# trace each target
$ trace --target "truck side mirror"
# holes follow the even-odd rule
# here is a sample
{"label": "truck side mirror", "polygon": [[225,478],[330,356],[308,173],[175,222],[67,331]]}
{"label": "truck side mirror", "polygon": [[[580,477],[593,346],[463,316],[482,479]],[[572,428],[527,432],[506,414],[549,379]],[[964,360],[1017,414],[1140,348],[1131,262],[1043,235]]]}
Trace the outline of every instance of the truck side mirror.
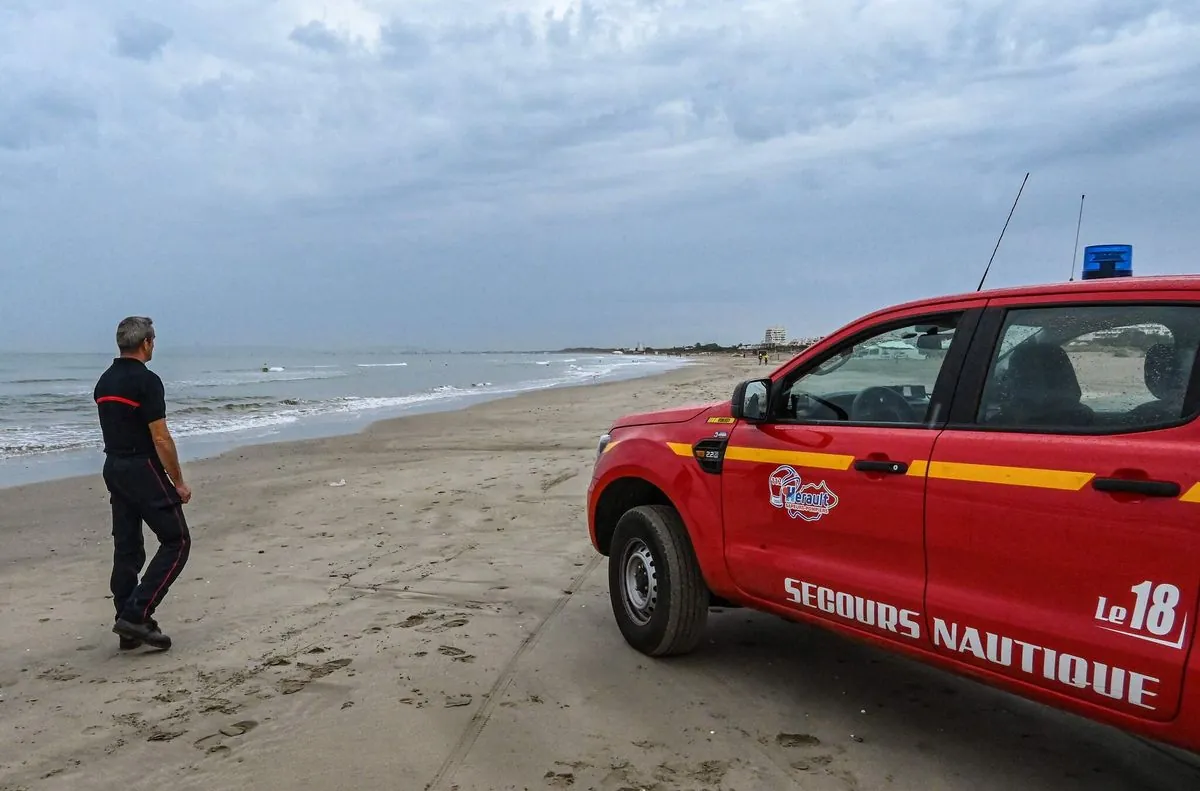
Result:
{"label": "truck side mirror", "polygon": [[752,422],[760,422],[766,420],[769,413],[769,397],[771,385],[770,379],[744,381],[736,386],[731,402],[731,415],[735,418],[742,419]]}

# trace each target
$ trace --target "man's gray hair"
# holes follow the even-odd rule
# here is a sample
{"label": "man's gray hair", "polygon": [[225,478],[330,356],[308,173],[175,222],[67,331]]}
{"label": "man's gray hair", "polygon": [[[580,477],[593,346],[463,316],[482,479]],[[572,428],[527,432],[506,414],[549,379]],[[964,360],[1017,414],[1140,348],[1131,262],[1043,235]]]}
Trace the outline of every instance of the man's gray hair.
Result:
{"label": "man's gray hair", "polygon": [[152,319],[148,317],[132,316],[124,319],[119,323],[116,332],[116,341],[119,350],[124,353],[136,351],[145,341],[155,337]]}

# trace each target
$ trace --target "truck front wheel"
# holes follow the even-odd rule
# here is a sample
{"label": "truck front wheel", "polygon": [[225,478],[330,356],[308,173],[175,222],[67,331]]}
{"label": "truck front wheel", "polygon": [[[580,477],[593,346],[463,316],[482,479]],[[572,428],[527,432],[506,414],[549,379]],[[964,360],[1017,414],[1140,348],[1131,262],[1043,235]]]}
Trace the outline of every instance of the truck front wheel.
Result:
{"label": "truck front wheel", "polygon": [[638,651],[651,656],[663,656],[687,653],[695,648],[703,634],[708,613],[709,595],[682,520],[674,509],[661,505],[644,505],[629,510],[618,520],[609,554],[609,578],[610,598],[615,618],[626,641]]}

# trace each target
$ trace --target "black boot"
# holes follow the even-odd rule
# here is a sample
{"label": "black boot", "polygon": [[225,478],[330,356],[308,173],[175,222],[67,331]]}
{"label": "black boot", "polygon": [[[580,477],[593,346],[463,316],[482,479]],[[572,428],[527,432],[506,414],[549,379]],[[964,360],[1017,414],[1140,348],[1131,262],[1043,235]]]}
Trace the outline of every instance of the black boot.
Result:
{"label": "black boot", "polygon": [[[134,650],[144,645],[141,639],[120,636],[119,641],[119,650],[124,651]],[[114,622],[120,618],[119,614],[115,617]]]}
{"label": "black boot", "polygon": [[113,627],[113,631],[122,637],[137,640],[159,649],[167,649],[171,647],[171,639],[160,631],[157,625],[152,619],[144,623],[136,623],[123,619],[118,619]]}
{"label": "black boot", "polygon": [[163,643],[162,648],[169,648],[172,643],[171,639],[163,633],[156,620],[152,618],[147,620],[146,624],[150,629],[151,634],[155,636],[159,641]]}

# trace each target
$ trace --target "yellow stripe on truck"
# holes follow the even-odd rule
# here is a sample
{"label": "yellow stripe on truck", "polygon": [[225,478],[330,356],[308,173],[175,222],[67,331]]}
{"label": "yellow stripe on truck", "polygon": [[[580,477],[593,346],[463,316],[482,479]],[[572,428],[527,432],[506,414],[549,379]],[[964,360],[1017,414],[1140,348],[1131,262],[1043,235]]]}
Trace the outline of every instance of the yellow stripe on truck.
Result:
{"label": "yellow stripe on truck", "polygon": [[1079,491],[1094,477],[1096,473],[1060,470],[934,461],[929,464],[928,477],[938,479],[1074,491]]}
{"label": "yellow stripe on truck", "polygon": [[[906,474],[911,477],[928,477],[934,479],[1067,491],[1081,491],[1096,477],[1094,472],[939,461],[913,460]],[[855,458],[849,455],[759,448],[743,446],[728,446],[725,453],[726,460],[775,464],[785,464],[812,469],[849,470]],[[1180,502],[1200,504],[1200,483],[1196,483],[1179,498]],[[688,457],[693,455],[692,446],[681,443],[666,443],[676,455]]]}
{"label": "yellow stripe on truck", "polygon": [[848,470],[854,460],[854,456],[800,451],[789,451],[738,446],[729,446],[724,457],[729,460],[777,464],[785,464],[817,469]]}

